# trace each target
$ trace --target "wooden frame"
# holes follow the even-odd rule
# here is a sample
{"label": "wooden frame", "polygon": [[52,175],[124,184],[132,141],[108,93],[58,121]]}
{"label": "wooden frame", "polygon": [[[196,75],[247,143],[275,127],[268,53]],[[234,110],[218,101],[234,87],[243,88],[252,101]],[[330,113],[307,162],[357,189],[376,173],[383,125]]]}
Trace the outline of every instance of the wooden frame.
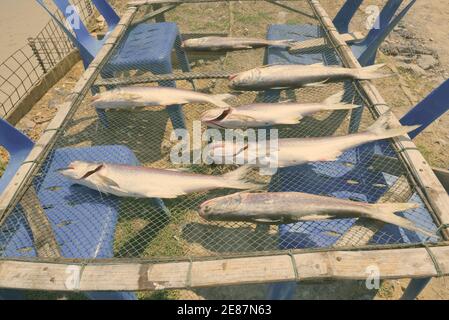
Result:
{"label": "wooden frame", "polygon": [[[162,261],[158,262],[141,260],[92,260],[56,258],[52,256],[42,257],[32,261],[17,259],[0,259],[0,288],[70,291],[132,291],[188,288],[274,282],[341,279],[350,279],[361,280],[366,279],[368,267],[375,266],[379,269],[381,279],[402,278],[422,278],[449,275],[449,243],[445,242],[435,246],[416,248],[401,246],[395,249],[380,247],[344,247],[336,249],[283,251],[269,255],[257,255],[245,257],[231,257],[214,260],[202,260],[174,262]],[[56,134],[73,112],[79,101],[94,83],[96,76],[136,14],[138,5],[150,4],[177,3],[218,2],[218,0],[196,0],[190,1],[168,0],[141,0],[132,2],[119,24],[95,59],[78,82],[73,92],[65,102],[8,187],[0,201],[0,224],[3,223],[11,203],[23,194],[22,186],[29,181],[38,167],[37,160],[43,158],[55,142]],[[430,167],[408,137],[405,136],[395,140],[395,146],[400,149],[405,162],[419,185],[423,188],[427,200],[431,205],[441,223],[449,223],[449,198]],[[316,0],[308,0],[317,16],[329,32],[329,36],[336,46],[348,67],[360,67],[348,46],[341,38],[324,10]],[[360,88],[379,114],[385,112],[388,108],[376,88],[368,81],[360,83]]]}
{"label": "wooden frame", "polygon": [[422,248],[355,251],[306,252],[269,256],[249,257],[203,261],[162,263],[124,263],[96,261],[85,265],[78,263],[63,263],[16,261],[0,261],[0,287],[7,288],[65,291],[130,291],[196,288],[220,286],[293,281],[350,279],[363,280],[367,278],[369,269],[374,266],[379,269],[381,279],[411,278],[423,278],[449,275],[449,246],[440,246],[429,249]]}

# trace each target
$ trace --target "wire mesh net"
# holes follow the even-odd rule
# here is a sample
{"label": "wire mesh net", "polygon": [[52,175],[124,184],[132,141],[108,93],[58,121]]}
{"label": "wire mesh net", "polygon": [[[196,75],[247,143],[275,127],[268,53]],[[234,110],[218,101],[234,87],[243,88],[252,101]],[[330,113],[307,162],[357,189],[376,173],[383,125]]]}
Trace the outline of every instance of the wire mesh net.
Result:
{"label": "wire mesh net", "polygon": [[[359,90],[355,81],[348,81],[321,86],[281,90],[274,92],[257,91],[233,92],[229,87],[227,75],[269,63],[324,63],[328,65],[340,65],[341,61],[306,1],[283,1],[284,7],[261,1],[245,1],[181,5],[165,13],[166,21],[176,23],[177,28],[166,22],[167,29],[152,29],[156,33],[162,30],[166,38],[174,30],[168,52],[174,58],[172,67],[162,55],[148,64],[144,55],[157,36],[145,42],[145,29],[156,27],[149,21],[131,26],[102,69],[92,90],[76,107],[74,114],[59,132],[57,140],[21,199],[0,229],[0,256],[5,257],[55,256],[53,238],[62,257],[86,259],[115,258],[147,259],[155,262],[240,255],[267,254],[274,251],[293,249],[329,248],[343,245],[380,245],[413,244],[429,241],[427,236],[388,224],[377,225],[375,232],[367,228],[355,232],[352,228],[359,220],[347,219],[300,222],[284,225],[266,225],[242,222],[210,222],[199,216],[198,207],[204,201],[237,192],[233,190],[220,189],[184,195],[173,199],[140,199],[107,195],[72,182],[57,172],[75,160],[110,163],[165,169],[187,168],[190,172],[217,176],[232,171],[236,166],[199,164],[175,165],[170,159],[170,152],[178,141],[172,138],[173,126],[185,126],[193,137],[194,121],[200,119],[202,113],[216,107],[208,103],[188,103],[181,108],[147,107],[121,110],[109,109],[99,115],[91,104],[93,94],[122,86],[168,86],[212,94],[235,93],[228,103],[235,107],[256,102],[298,101],[302,103],[321,102],[333,94],[344,91],[343,101],[363,105],[360,109],[321,112],[305,118],[297,125],[277,126],[279,138],[307,138],[340,135],[362,131],[374,123],[374,113]],[[336,161],[312,163],[280,170],[273,176],[260,175],[258,169],[252,169],[247,177],[251,182],[264,184],[262,191],[278,192],[295,191],[372,203],[383,202],[415,202],[420,207],[401,214],[418,227],[435,233],[438,226],[391,141],[377,141],[346,151]],[[291,54],[284,48],[274,47],[224,53],[218,52],[191,53],[182,49],[178,30],[186,39],[189,35],[219,34],[263,38],[267,37],[266,25],[285,25],[291,27],[285,29],[285,39],[310,40],[318,45],[305,53]],[[135,19],[140,22],[150,13],[144,5]],[[268,36],[281,37],[279,29],[270,26]],[[150,182],[160,188],[166,187],[165,179]],[[41,217],[38,223],[28,220],[33,213]]]}

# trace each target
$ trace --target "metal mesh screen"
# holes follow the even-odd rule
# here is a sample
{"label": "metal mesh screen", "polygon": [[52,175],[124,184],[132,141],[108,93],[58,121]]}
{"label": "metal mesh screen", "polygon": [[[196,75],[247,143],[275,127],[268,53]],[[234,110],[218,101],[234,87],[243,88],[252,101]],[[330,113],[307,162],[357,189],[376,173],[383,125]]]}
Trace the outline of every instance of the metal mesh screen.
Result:
{"label": "metal mesh screen", "polygon": [[[93,97],[89,93],[77,107],[73,116],[60,131],[56,143],[22,198],[0,230],[0,252],[3,257],[36,256],[39,252],[51,255],[41,244],[50,241],[48,232],[53,233],[63,257],[92,259],[97,258],[143,258],[154,261],[179,260],[237,255],[263,254],[280,250],[306,248],[329,248],[340,245],[340,241],[357,221],[353,219],[303,222],[293,224],[268,227],[249,223],[233,222],[207,222],[198,215],[198,205],[209,199],[236,192],[233,190],[220,190],[198,193],[165,200],[122,198],[103,194],[72,183],[55,172],[75,160],[110,162],[159,168],[180,168],[170,162],[169,153],[175,142],[170,139],[173,127],[165,107],[148,107],[131,110],[106,110],[107,126],[102,123],[91,103]],[[415,202],[421,206],[417,209],[407,211],[403,215],[417,226],[430,231],[436,231],[437,227],[431,214],[392,144],[388,140],[364,145],[346,152],[335,162],[319,162],[281,170],[274,177],[260,176],[255,168],[248,176],[248,180],[266,184],[264,190],[273,192],[298,191],[371,203],[382,202]],[[119,57],[133,30],[132,26],[106,64],[92,89],[93,93],[125,85],[155,86],[159,84],[214,94],[230,93],[226,75],[265,64],[265,49],[261,49],[220,54],[195,54],[187,52],[190,70],[182,70],[183,51],[179,48],[173,51],[173,76],[163,76],[169,71],[159,64],[146,65],[137,58],[128,65],[121,62]],[[307,38],[325,37],[307,2],[300,1],[282,2],[294,10],[279,7],[271,3],[259,1],[246,2],[181,5],[165,14],[166,21],[176,22],[181,33],[223,33],[241,36],[266,38],[266,25],[277,24],[303,25],[303,34]],[[346,134],[366,129],[374,120],[374,114],[358,90],[356,82],[349,81],[318,87],[282,90],[278,99],[261,92],[241,92],[228,102],[233,106],[252,103],[256,101],[275,102],[286,100],[305,102],[321,102],[332,94],[345,90],[344,100],[363,105],[363,112],[345,111],[323,112],[304,119],[297,125],[279,127],[279,138],[317,137]],[[415,244],[428,240],[422,235],[390,225],[382,225],[380,229],[366,239],[365,244],[380,245]],[[336,51],[325,38],[327,44],[298,57],[331,65],[341,64]],[[184,105],[182,109],[187,127],[191,132],[194,120],[198,120],[201,113],[215,106],[197,103]],[[230,171],[236,167],[221,165],[188,165],[191,172],[218,175]],[[29,212],[42,212],[49,223],[31,226],[25,222]],[[147,7],[141,7],[137,20],[149,14]],[[369,235],[354,233],[353,238]],[[153,182],[163,187],[164,181]]]}

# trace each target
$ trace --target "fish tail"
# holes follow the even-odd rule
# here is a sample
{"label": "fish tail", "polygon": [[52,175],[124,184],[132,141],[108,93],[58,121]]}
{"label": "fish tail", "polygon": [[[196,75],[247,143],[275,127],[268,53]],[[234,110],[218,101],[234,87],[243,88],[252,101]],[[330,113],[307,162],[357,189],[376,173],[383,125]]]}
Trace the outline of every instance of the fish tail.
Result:
{"label": "fish tail", "polygon": [[420,127],[419,125],[415,126],[402,126],[391,128],[389,124],[393,117],[393,114],[390,110],[379,117],[375,123],[366,130],[366,132],[372,135],[374,140],[379,140],[391,138],[404,135]]}
{"label": "fish tail", "polygon": [[344,90],[342,91],[337,93],[329,97],[322,102],[329,107],[326,109],[331,110],[348,110],[357,108],[362,106],[344,102],[342,101],[344,97],[345,92]]}
{"label": "fish tail", "polygon": [[232,98],[235,98],[235,96],[231,94],[217,94],[212,96],[211,102],[217,106],[223,108],[230,108],[229,104],[224,101]]}
{"label": "fish tail", "polygon": [[226,187],[244,190],[253,189],[258,189],[262,187],[262,185],[258,184],[251,183],[246,181],[245,178],[246,175],[251,168],[251,166],[247,165],[245,165],[235,170],[225,174],[222,176],[225,180],[225,183]]}
{"label": "fish tail", "polygon": [[379,64],[371,66],[357,69],[356,68],[355,78],[359,80],[366,80],[379,79],[393,76],[395,74],[391,73],[381,73],[377,71],[382,68],[386,65],[384,64]]}
{"label": "fish tail", "polygon": [[405,218],[396,215],[393,213],[419,208],[419,204],[413,203],[387,203],[383,204],[373,204],[373,212],[369,216],[370,218],[381,221],[387,223],[393,224],[398,226],[412,231],[419,232],[425,235],[432,237],[436,236],[435,234],[415,226],[413,223]]}

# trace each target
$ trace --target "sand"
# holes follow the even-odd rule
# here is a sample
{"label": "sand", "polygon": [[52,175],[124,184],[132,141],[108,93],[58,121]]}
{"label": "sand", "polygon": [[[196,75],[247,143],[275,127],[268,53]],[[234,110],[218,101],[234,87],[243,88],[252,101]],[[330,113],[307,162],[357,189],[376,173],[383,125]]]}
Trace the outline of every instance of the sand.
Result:
{"label": "sand", "polygon": [[35,36],[46,24],[50,19],[49,15],[33,0],[0,0],[0,61],[3,61],[16,51],[27,44],[27,38]]}

